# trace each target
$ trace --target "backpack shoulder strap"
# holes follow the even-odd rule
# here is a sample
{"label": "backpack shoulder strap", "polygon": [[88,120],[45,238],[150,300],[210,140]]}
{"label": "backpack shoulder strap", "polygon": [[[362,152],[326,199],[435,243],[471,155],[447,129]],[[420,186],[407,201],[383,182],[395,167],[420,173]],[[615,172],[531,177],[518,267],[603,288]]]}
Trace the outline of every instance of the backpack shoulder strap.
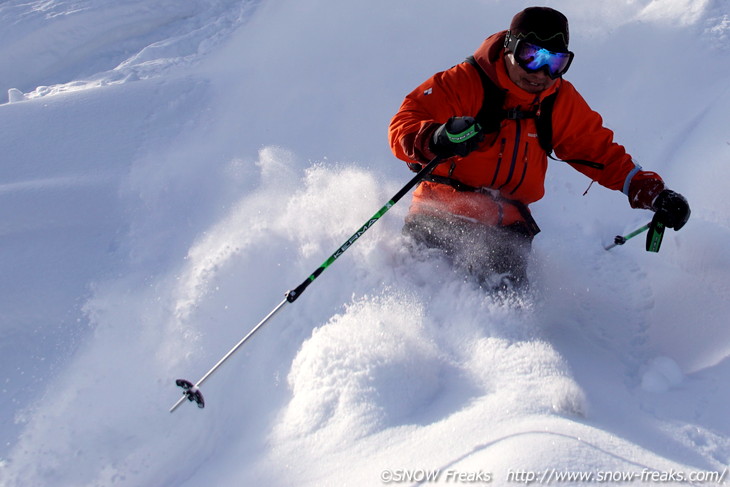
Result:
{"label": "backpack shoulder strap", "polygon": [[553,146],[553,134],[552,117],[553,109],[557,96],[557,91],[542,100],[535,122],[536,122],[537,133],[540,146],[544,149],[548,156],[552,158]]}
{"label": "backpack shoulder strap", "polygon": [[488,133],[496,132],[500,130],[502,120],[507,119],[507,114],[503,107],[504,101],[506,97],[505,91],[498,87],[484,71],[479,65],[473,56],[470,56],[464,61],[474,66],[481,79],[484,95],[482,106],[475,118],[484,129]]}
{"label": "backpack shoulder strap", "polygon": [[[557,161],[561,161],[553,156],[553,132],[552,117],[554,105],[557,98],[558,93],[557,91],[544,99],[540,105],[540,109],[536,118],[536,125],[539,143],[546,153],[549,158]],[[572,159],[563,161],[570,164],[582,165],[597,169],[604,169],[604,165],[596,162],[578,159]]]}

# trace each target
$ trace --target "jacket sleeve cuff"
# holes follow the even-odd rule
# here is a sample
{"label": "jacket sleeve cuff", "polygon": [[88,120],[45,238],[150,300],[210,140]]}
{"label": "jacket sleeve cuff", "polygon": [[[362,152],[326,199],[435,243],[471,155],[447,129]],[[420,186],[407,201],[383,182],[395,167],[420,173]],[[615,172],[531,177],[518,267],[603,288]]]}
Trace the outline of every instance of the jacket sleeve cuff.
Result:
{"label": "jacket sleeve cuff", "polygon": [[627,195],[632,208],[647,209],[654,210],[654,202],[656,198],[666,187],[661,177],[654,172],[638,170],[628,183],[628,188]]}
{"label": "jacket sleeve cuff", "polygon": [[415,133],[408,134],[401,139],[401,145],[406,155],[411,159],[417,162],[425,164],[437,156],[430,150],[430,142],[433,134],[440,125],[435,122],[422,122],[419,130]]}

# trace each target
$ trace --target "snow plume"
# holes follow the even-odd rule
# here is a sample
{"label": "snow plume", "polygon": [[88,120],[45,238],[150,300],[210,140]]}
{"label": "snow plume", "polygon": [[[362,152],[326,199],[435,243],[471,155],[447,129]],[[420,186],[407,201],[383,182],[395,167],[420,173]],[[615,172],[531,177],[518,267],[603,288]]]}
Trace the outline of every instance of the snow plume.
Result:
{"label": "snow plume", "polygon": [[313,336],[304,343],[292,365],[288,380],[292,391],[292,398],[278,427],[280,436],[293,434],[306,437],[320,430],[336,442],[327,441],[327,447],[335,449],[355,437],[362,437],[411,417],[421,405],[430,403],[442,387],[440,373],[443,360],[435,343],[426,339],[423,327],[423,311],[413,304],[393,296],[372,299],[363,299],[349,306],[343,314],[336,315],[325,325],[314,331]]}
{"label": "snow plume", "polygon": [[[135,421],[128,417],[140,408],[158,412],[144,419],[145,429],[154,436],[161,425],[155,418],[173,397],[169,393],[175,376],[170,374],[183,370],[201,374],[215,359],[207,350],[225,351],[246,328],[258,321],[271,299],[305,276],[299,266],[281,266],[289,248],[295,250],[294,255],[311,255],[311,247],[323,247],[343,232],[337,221],[350,223],[360,216],[345,209],[340,218],[331,213],[321,219],[308,220],[307,209],[322,211],[335,201],[344,201],[335,194],[322,200],[320,183],[327,178],[334,188],[346,188],[375,199],[378,191],[370,175],[354,168],[335,170],[316,165],[303,176],[291,170],[293,154],[277,148],[263,148],[256,164],[259,170],[258,188],[230,205],[209,228],[203,229],[184,257],[167,272],[152,278],[141,269],[125,278],[97,283],[94,297],[84,306],[94,331],[57,383],[61,390],[24,412],[21,421],[30,421],[13,454],[13,485],[42,485],[53,479],[61,485],[93,485],[117,482],[146,470],[151,462],[164,461],[153,451],[163,450],[157,442],[131,438],[121,425]],[[247,397],[257,396],[261,389],[277,388],[276,374],[278,358],[265,352],[266,343],[285,352],[289,346],[270,336],[271,343],[264,336],[255,367],[248,367],[254,381],[245,387]],[[330,298],[310,305],[309,312],[324,319],[329,308],[338,307],[344,296],[332,293]],[[97,464],[95,468],[64,472],[67,458]],[[203,421],[197,433],[180,430],[179,435],[215,434],[218,426]],[[294,336],[309,332],[305,320],[288,319],[302,328]],[[256,286],[242,288],[239,280],[242,272]],[[109,448],[87,449],[83,445],[108,442]],[[216,409],[216,394],[211,386],[212,411]],[[40,447],[38,437],[54,436]],[[97,429],[98,424],[115,424],[119,427]],[[113,396],[107,408],[96,407]],[[33,467],[36,458],[42,459],[42,468]],[[311,220],[321,232],[308,230]],[[136,233],[136,241],[145,242],[145,235]],[[224,331],[223,322],[238,324]],[[199,446],[205,450],[212,445],[204,440]],[[72,382],[77,373],[85,378]],[[255,370],[265,371],[259,380]],[[127,452],[120,458],[119,447]],[[270,204],[277,199],[282,206]]]}
{"label": "snow plume", "polygon": [[[525,303],[522,311],[487,297],[472,283],[446,280],[443,288],[437,283],[420,285],[404,267],[398,271],[400,277],[388,285],[381,295],[356,298],[345,310],[314,331],[298,352],[288,377],[292,395],[273,432],[272,440],[277,446],[268,462],[272,465],[283,464],[292,465],[289,475],[307,477],[321,470],[301,471],[293,459],[320,464],[323,453],[336,456],[360,443],[352,454],[364,448],[380,468],[389,466],[387,451],[375,456],[370,449],[389,437],[400,443],[413,438],[413,459],[420,448],[429,449],[430,439],[421,444],[417,438],[428,438],[433,430],[460,430],[469,424],[478,429],[483,416],[492,424],[504,423],[528,416],[582,417],[587,411],[585,395],[574,379],[568,365],[550,343],[542,338],[531,304]],[[406,447],[388,442],[398,450]]]}

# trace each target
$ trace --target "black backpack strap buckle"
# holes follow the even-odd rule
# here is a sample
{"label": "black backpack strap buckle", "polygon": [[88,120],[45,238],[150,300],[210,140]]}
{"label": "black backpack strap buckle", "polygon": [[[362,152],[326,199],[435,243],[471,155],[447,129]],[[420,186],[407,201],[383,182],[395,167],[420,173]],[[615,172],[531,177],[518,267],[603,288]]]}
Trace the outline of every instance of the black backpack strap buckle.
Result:
{"label": "black backpack strap buckle", "polygon": [[536,118],[536,111],[526,111],[520,110],[516,108],[511,109],[507,110],[506,109],[505,118],[511,120],[521,120],[531,118]]}

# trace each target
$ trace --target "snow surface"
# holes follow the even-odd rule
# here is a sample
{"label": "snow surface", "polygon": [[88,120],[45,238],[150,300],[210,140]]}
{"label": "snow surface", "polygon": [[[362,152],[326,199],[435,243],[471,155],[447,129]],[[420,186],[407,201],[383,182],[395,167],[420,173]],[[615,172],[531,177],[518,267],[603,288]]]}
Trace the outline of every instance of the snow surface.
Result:
{"label": "snow surface", "polygon": [[[569,76],[643,167],[657,171],[692,204],[692,219],[680,233],[668,232],[660,254],[645,253],[641,237],[607,253],[602,244],[649,221],[649,213],[630,209],[623,195],[593,186],[577,172],[557,163],[549,170],[546,198],[533,206],[543,231],[536,239],[531,273],[536,294],[518,303],[497,303],[450,272],[439,258],[414,259],[403,249],[399,231],[408,201],[396,206],[313,284],[296,303],[288,305],[204,384],[205,410],[186,403],[172,415],[167,410],[180,397],[175,378],[195,381],[391,197],[412,175],[388,151],[385,129],[405,94],[429,75],[463,60],[488,35],[506,26],[525,1],[436,2],[431,0],[311,1],[155,0],[7,0],[0,3],[0,94],[9,93],[0,108],[0,385],[0,486],[370,486],[393,480],[408,484],[503,484],[541,480],[528,474],[571,472],[637,474],[630,484],[650,483],[647,474],[724,472],[730,460],[730,308],[729,91],[730,11],[727,0],[558,0],[545,2],[569,15],[576,59]],[[422,477],[438,469],[438,482]],[[597,477],[570,484],[593,484]]]}

